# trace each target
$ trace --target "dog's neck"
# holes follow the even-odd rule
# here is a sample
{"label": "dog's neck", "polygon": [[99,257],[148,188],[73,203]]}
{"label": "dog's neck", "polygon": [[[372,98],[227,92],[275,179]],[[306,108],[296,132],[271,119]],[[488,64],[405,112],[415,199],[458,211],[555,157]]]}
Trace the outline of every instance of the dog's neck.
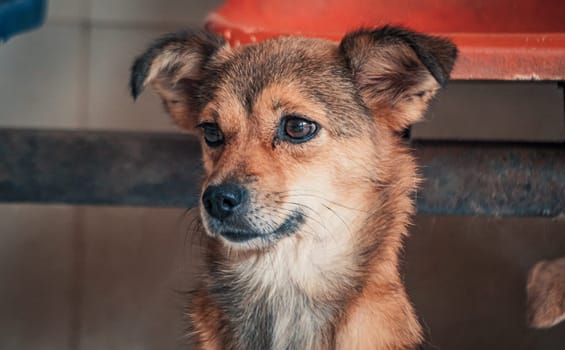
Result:
{"label": "dog's neck", "polygon": [[225,252],[225,261],[211,268],[209,292],[226,314],[226,327],[232,328],[230,333],[238,339],[230,339],[225,343],[240,344],[234,349],[335,349],[336,324],[347,303],[352,290],[358,290],[362,288],[358,274],[359,269],[349,257],[352,253],[347,242],[325,242],[287,237],[278,243],[276,247],[267,251],[243,257]]}

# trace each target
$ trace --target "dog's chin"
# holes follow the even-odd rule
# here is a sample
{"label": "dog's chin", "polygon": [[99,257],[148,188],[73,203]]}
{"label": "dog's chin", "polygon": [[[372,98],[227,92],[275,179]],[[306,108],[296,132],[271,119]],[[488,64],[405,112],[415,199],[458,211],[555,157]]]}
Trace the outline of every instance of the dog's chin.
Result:
{"label": "dog's chin", "polygon": [[257,232],[253,230],[235,229],[227,225],[217,224],[209,224],[207,228],[207,232],[210,236],[221,238],[225,243],[231,247],[237,247],[242,249],[251,248],[257,248],[269,246],[275,243],[282,238],[291,236],[298,232],[304,222],[304,216],[300,211],[296,211],[286,218],[284,222],[274,230],[269,232]]}

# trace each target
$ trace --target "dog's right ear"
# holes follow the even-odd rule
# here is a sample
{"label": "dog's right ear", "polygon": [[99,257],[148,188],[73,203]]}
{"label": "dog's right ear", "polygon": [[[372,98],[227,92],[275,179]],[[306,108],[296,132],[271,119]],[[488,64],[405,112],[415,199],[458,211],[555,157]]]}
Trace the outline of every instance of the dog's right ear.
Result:
{"label": "dog's right ear", "polygon": [[130,85],[131,96],[135,99],[140,95],[146,86],[150,86],[161,96],[165,108],[177,124],[187,130],[193,130],[196,120],[196,114],[199,108],[198,102],[197,89],[202,80],[203,67],[226,43],[223,39],[213,34],[202,31],[184,31],[168,34],[158,39],[141,55],[135,60],[131,68]]}

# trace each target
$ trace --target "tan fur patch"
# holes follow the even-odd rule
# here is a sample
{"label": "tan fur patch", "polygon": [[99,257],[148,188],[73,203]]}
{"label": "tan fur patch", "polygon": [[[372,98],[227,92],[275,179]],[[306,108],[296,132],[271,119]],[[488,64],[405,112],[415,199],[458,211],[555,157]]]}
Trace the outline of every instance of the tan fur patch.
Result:
{"label": "tan fur patch", "polygon": [[527,284],[528,304],[528,321],[530,326],[534,328],[550,328],[565,320],[565,258],[549,261],[545,261],[539,262],[530,270]]}

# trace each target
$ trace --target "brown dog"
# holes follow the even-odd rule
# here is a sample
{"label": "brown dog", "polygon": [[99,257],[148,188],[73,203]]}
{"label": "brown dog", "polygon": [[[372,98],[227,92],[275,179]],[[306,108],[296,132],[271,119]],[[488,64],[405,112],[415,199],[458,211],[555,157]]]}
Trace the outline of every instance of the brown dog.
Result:
{"label": "brown dog", "polygon": [[165,107],[180,126],[201,135],[205,173],[201,206],[201,219],[207,235],[206,258],[207,273],[202,288],[193,296],[191,317],[198,349],[414,349],[422,340],[421,329],[404,289],[398,269],[398,256],[413,210],[411,195],[418,183],[413,159],[397,134],[419,120],[436,90],[448,80],[457,52],[455,46],[448,40],[389,26],[373,30],[360,30],[346,35],[340,43],[304,38],[281,38],[231,49],[221,38],[202,32],[182,32],[162,37],[136,60],[132,68],[131,87],[133,96],[137,97],[146,85],[152,86],[163,99]]}

